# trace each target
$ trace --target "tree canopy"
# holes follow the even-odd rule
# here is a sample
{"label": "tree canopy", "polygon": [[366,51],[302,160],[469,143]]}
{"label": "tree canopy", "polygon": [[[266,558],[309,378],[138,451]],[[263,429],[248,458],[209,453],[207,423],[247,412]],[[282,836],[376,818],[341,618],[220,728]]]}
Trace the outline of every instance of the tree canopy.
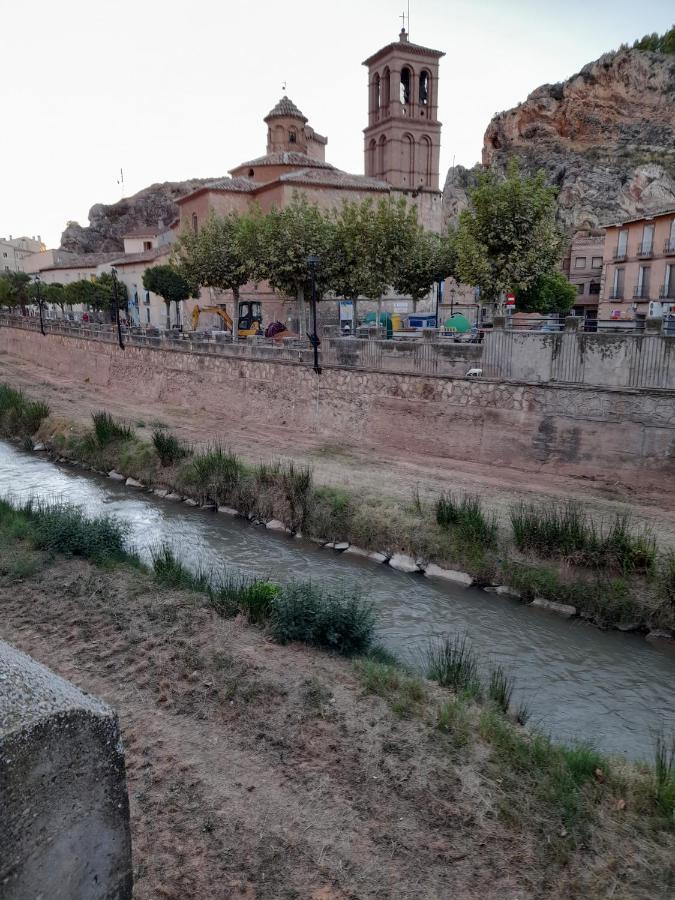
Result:
{"label": "tree canopy", "polygon": [[143,275],[143,285],[146,291],[154,292],[163,299],[166,305],[167,319],[167,327],[170,327],[170,305],[173,301],[178,309],[180,302],[193,296],[195,291],[188,281],[172,265],[159,265],[146,269]]}
{"label": "tree canopy", "polygon": [[12,308],[19,307],[23,307],[30,303],[30,285],[31,281],[29,276],[22,272],[7,272],[0,274],[0,306]]}
{"label": "tree canopy", "polygon": [[479,176],[477,187],[470,192],[471,207],[461,212],[456,236],[457,274],[462,282],[479,286],[484,299],[496,300],[502,292],[528,291],[540,277],[557,271],[564,239],[555,222],[555,189],[547,185],[543,171],[532,177],[520,174],[516,162],[512,161],[503,179],[491,170]]}
{"label": "tree canopy", "polygon": [[554,272],[539,277],[528,289],[519,291],[516,295],[516,307],[518,311],[527,312],[536,312],[544,314],[565,313],[573,306],[576,295],[576,289],[561,272]]}

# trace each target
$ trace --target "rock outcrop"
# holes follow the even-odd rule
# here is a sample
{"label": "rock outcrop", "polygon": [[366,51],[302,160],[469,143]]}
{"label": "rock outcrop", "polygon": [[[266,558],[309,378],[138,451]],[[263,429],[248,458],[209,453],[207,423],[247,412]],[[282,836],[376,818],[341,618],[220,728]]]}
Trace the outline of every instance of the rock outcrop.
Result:
{"label": "rock outcrop", "polygon": [[[675,204],[675,55],[628,48],[602,56],[563,83],[540,86],[515,108],[498,114],[491,120],[484,137],[483,166],[503,171],[511,158],[518,158],[522,170],[533,173],[542,168],[558,187],[558,219],[565,228],[589,228]],[[452,222],[467,203],[467,192],[481,166],[468,171],[459,165],[449,171],[444,190],[445,217]]]}
{"label": "rock outcrop", "polygon": [[206,178],[175,182],[167,182],[154,184],[112,205],[96,204],[89,211],[89,227],[84,227],[75,222],[69,222],[61,237],[61,248],[78,254],[121,251],[123,247],[122,235],[136,228],[157,225],[161,219],[167,227],[178,215],[178,208],[175,201],[213,178]]}

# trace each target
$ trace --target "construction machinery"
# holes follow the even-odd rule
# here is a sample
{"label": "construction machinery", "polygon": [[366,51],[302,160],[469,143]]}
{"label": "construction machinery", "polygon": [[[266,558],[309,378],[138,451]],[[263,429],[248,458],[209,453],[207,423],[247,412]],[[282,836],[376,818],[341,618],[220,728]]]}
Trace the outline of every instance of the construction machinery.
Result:
{"label": "construction machinery", "polygon": [[[238,336],[243,337],[262,334],[262,312],[261,303],[257,301],[239,301]],[[196,305],[192,312],[192,329],[196,331],[201,313],[212,313],[220,317],[226,330],[233,331],[233,323],[232,319],[224,306],[202,306]]]}

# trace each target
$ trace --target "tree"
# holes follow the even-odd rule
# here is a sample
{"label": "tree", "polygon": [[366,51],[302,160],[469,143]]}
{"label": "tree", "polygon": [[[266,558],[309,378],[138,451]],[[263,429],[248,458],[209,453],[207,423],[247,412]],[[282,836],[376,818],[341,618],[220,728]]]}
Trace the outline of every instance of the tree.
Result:
{"label": "tree", "polygon": [[56,282],[55,283],[47,284],[42,286],[42,297],[44,302],[58,306],[63,314],[65,313],[66,300],[65,289],[63,284]]}
{"label": "tree", "polygon": [[83,307],[96,306],[96,289],[93,281],[82,279],[77,281],[66,284],[64,288],[64,300],[67,305],[72,306],[82,305]]}
{"label": "tree", "polygon": [[94,286],[93,301],[89,303],[96,309],[109,312],[111,322],[115,320],[115,306],[113,297],[115,292],[117,296],[117,304],[118,308],[128,314],[128,291],[126,285],[115,278],[116,286],[111,272],[103,272],[92,281]]}
{"label": "tree", "polygon": [[250,241],[251,237],[251,215],[233,212],[221,217],[212,213],[197,233],[185,229],[175,243],[172,253],[172,262],[182,279],[194,288],[207,287],[232,291],[234,302],[234,315],[233,340],[237,339],[238,333],[237,326],[240,290],[256,273],[256,261],[251,255]]}
{"label": "tree", "polygon": [[440,235],[426,231],[419,225],[416,230],[410,229],[408,249],[399,259],[393,281],[393,286],[397,293],[410,296],[413,302],[413,309],[415,312],[417,302],[427,296],[434,283],[454,275],[456,267],[456,256],[454,242],[450,233]]}
{"label": "tree", "polygon": [[504,292],[527,291],[540,277],[555,272],[561,254],[564,238],[555,225],[555,189],[547,185],[543,171],[533,177],[521,176],[516,162],[512,161],[503,180],[491,171],[479,176],[477,187],[470,192],[471,207],[460,213],[456,242],[457,254],[457,273],[462,282],[480,286],[482,297],[494,301]]}
{"label": "tree", "polygon": [[22,272],[5,272],[0,277],[0,305],[11,308],[20,307],[23,309],[30,301],[30,277],[26,274]]}
{"label": "tree", "polygon": [[518,311],[527,312],[535,312],[544,314],[565,313],[573,306],[577,291],[574,285],[569,282],[560,271],[540,276],[529,289],[518,291],[516,295],[516,307]]}
{"label": "tree", "polygon": [[193,289],[186,279],[171,265],[158,265],[145,270],[142,281],[145,290],[155,293],[163,299],[166,305],[166,322],[167,328],[171,328],[170,313],[170,306],[173,301],[176,306],[176,321],[179,322],[179,304],[194,295]]}
{"label": "tree", "polygon": [[274,208],[259,221],[260,232],[257,247],[258,257],[256,267],[258,274],[268,280],[272,288],[296,299],[297,303],[300,333],[307,332],[305,297],[310,289],[310,269],[307,261],[310,256],[317,256],[319,261],[316,270],[316,288],[319,296],[331,288],[333,274],[332,253],[334,245],[332,220],[316,206],[309,203],[304,195],[295,194],[289,204],[281,209]]}

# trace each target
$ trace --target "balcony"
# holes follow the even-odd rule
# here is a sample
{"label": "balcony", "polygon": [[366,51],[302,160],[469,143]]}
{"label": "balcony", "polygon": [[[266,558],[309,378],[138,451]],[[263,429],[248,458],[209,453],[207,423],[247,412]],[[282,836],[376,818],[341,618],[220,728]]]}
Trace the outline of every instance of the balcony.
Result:
{"label": "balcony", "polygon": [[613,290],[610,292],[609,299],[617,301],[623,301],[624,297],[622,288],[617,290]]}
{"label": "balcony", "polygon": [[624,261],[627,257],[627,251],[625,247],[621,249],[618,245],[613,254],[613,259],[616,261]]}
{"label": "balcony", "polygon": [[660,287],[659,292],[659,300],[671,300],[675,301],[675,285],[667,286],[665,284]]}
{"label": "balcony", "polygon": [[664,246],[664,255],[669,256],[675,256],[675,238],[671,238],[666,240]]}
{"label": "balcony", "polygon": [[653,255],[653,245],[650,241],[650,243],[643,243],[638,246],[636,254],[638,258],[651,258]]}
{"label": "balcony", "polygon": [[633,293],[633,299],[649,300],[649,287],[645,285],[635,285]]}

